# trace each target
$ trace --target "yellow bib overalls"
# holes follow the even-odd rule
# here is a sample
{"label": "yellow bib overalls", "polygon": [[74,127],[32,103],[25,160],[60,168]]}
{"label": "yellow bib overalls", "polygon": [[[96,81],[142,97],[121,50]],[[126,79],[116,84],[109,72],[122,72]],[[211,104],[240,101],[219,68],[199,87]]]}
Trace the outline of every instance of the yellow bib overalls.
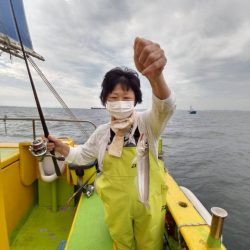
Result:
{"label": "yellow bib overalls", "polygon": [[123,147],[123,150],[121,158],[110,156],[106,151],[103,164],[103,172],[96,182],[96,189],[104,204],[105,216],[105,221],[109,228],[110,234],[116,245],[117,250],[130,250],[135,248],[137,250],[162,250],[163,240],[164,218],[164,210],[166,202],[166,197],[167,187],[165,181],[165,175],[163,162],[155,159],[151,154],[149,155],[150,169],[149,209],[147,208],[139,201],[136,180],[137,172],[136,165],[132,163],[136,153],[136,147]]}

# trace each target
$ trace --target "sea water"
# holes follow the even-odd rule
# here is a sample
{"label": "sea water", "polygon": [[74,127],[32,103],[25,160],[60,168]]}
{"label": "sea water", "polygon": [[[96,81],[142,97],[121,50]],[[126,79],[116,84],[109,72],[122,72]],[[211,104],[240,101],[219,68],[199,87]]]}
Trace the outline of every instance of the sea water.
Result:
{"label": "sea water", "polygon": [[[184,186],[193,191],[203,204],[210,211],[211,207],[217,206],[226,209],[229,214],[225,221],[223,233],[224,243],[228,249],[237,250],[243,250],[250,249],[250,240],[249,236],[250,228],[250,137],[249,129],[250,125],[250,111],[200,111],[196,114],[190,114],[186,111],[177,110],[171,119],[162,135],[163,140],[164,158],[167,167],[179,185]],[[7,121],[6,124],[0,120],[0,142],[31,141],[33,137],[32,132],[32,123],[29,121]],[[72,123],[62,122],[47,122],[49,132],[57,136],[67,136],[71,137],[78,143],[83,143],[94,130],[94,127],[88,123],[81,123],[86,133],[82,134],[77,126]],[[73,109],[74,114],[81,120],[88,120],[98,125],[108,121],[108,116],[106,110],[100,109]],[[6,107],[0,107],[0,118],[6,117],[39,117],[35,108]],[[44,109],[44,113],[46,118],[70,119],[63,109],[52,108],[54,109]],[[36,123],[36,136],[43,135],[41,124],[38,120]]]}

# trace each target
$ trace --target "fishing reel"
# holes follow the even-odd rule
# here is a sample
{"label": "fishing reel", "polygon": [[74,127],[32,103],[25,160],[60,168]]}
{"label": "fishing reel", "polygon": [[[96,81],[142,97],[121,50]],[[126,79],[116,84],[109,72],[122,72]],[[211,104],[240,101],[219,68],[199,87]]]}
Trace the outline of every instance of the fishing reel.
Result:
{"label": "fishing reel", "polygon": [[47,152],[47,141],[45,139],[41,138],[36,138],[38,139],[35,139],[29,147],[30,152],[36,157],[45,156]]}
{"label": "fishing reel", "polygon": [[[70,170],[74,170],[76,175],[77,175],[78,179],[77,181],[78,183],[76,186],[77,189],[72,196],[68,199],[67,204],[69,205],[71,201],[75,198],[78,200],[79,200],[79,196],[81,193],[82,191],[86,196],[87,198],[91,197],[95,190],[95,188],[93,182],[94,182],[93,178],[94,178],[96,174],[100,172],[98,165],[98,161],[96,160],[84,165],[80,165],[74,164],[73,163],[69,164],[69,168]],[[91,167],[95,167],[95,171],[83,182],[83,177],[85,173],[85,170],[88,169],[93,168]]]}
{"label": "fishing reel", "polygon": [[42,161],[44,157],[50,157],[54,158],[59,161],[63,161],[66,159],[62,156],[55,156],[55,155],[48,152],[47,147],[47,141],[45,139],[41,138],[36,138],[29,147],[30,152],[36,157],[42,157]]}

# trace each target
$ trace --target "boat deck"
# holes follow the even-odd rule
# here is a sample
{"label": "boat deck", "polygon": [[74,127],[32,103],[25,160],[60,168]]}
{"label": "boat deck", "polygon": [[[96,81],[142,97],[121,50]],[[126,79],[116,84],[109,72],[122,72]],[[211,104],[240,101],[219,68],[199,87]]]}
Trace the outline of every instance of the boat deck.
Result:
{"label": "boat deck", "polygon": [[74,250],[78,249],[85,250],[93,249],[98,250],[113,250],[113,242],[109,234],[108,229],[104,221],[104,214],[102,202],[95,192],[90,198],[86,198],[82,195],[81,199],[80,199],[74,220],[65,249],[66,250]]}
{"label": "boat deck", "polygon": [[74,214],[75,210],[73,207],[61,208],[56,212],[52,212],[49,208],[43,207],[35,206],[31,212],[29,216],[25,222],[17,232],[15,237],[11,245],[11,250],[32,250],[57,249],[60,244],[61,240],[66,240],[68,235]]}

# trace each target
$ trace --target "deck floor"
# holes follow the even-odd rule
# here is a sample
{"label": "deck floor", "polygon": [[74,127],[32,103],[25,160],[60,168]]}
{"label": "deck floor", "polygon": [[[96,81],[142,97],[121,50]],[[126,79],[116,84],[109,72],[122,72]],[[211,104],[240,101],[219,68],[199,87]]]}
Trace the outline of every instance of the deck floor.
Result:
{"label": "deck floor", "polygon": [[13,242],[11,246],[11,250],[49,250],[53,250],[57,249],[59,245],[62,240],[66,240],[69,232],[72,221],[74,216],[75,208],[69,207],[60,209],[59,211],[55,213],[48,209],[49,208],[35,206],[30,215],[24,224],[19,231]]}
{"label": "deck floor", "polygon": [[82,197],[79,204],[71,230],[70,236],[68,239],[67,244],[65,250],[79,250],[77,249],[84,250],[113,250],[113,242],[111,238],[107,227],[104,221],[104,214],[102,202],[99,197],[95,192],[90,198],[86,198]]}

